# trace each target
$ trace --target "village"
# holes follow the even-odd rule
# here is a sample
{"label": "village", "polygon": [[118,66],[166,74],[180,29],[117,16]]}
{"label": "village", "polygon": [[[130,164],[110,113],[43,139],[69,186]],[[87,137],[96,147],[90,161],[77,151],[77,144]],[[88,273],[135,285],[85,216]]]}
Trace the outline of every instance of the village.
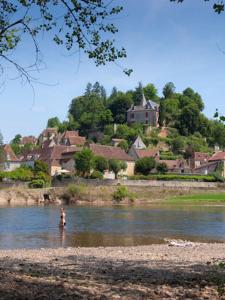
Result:
{"label": "village", "polygon": [[[9,143],[3,146],[4,155],[5,159],[2,163],[2,171],[9,172],[13,171],[24,166],[33,168],[36,160],[41,161],[48,165],[48,173],[52,178],[59,175],[68,176],[77,175],[75,163],[75,155],[85,149],[90,149],[94,156],[108,161],[113,160],[125,163],[125,166],[117,174],[111,169],[106,167],[101,170],[104,179],[113,179],[117,176],[124,179],[128,179],[136,174],[142,174],[144,175],[160,173],[170,173],[179,175],[207,175],[216,173],[220,169],[220,175],[224,178],[225,151],[220,150],[219,146],[214,146],[214,151],[210,153],[197,152],[192,150],[188,158],[181,155],[177,157],[172,153],[172,149],[165,141],[169,134],[170,128],[166,127],[159,127],[159,104],[151,100],[146,100],[144,93],[138,106],[132,105],[127,111],[127,123],[131,124],[135,123],[144,125],[146,134],[151,133],[152,130],[157,130],[157,134],[160,141],[155,147],[151,145],[147,147],[140,136],[135,137],[127,151],[122,147],[124,140],[117,138],[112,138],[110,144],[112,145],[105,145],[90,138],[79,135],[79,131],[75,130],[67,130],[63,132],[59,132],[57,128],[45,128],[38,137],[30,136],[21,137],[18,141],[18,146],[23,147],[29,145],[29,149],[17,156]],[[149,158],[154,159],[155,164],[149,171],[139,172],[137,168],[137,163],[143,160],[143,164],[149,163],[143,158]],[[114,133],[116,133],[117,127],[114,123]]]}

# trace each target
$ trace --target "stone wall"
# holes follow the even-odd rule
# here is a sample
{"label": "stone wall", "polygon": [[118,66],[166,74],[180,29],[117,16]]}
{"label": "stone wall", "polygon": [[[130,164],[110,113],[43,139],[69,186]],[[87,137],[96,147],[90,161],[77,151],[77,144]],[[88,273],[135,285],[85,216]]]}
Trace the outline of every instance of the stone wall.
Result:
{"label": "stone wall", "polygon": [[[103,180],[97,179],[89,179],[78,178],[74,179],[62,179],[61,181],[57,180],[53,180],[53,186],[56,187],[62,187],[66,186],[70,184],[81,184],[97,186],[115,186],[119,185],[143,187],[152,187],[178,189],[214,189],[218,188],[219,184],[215,182],[206,182],[184,181],[168,181],[146,180],[123,180],[119,179],[117,180],[107,179]],[[220,186],[222,186],[221,183]]]}

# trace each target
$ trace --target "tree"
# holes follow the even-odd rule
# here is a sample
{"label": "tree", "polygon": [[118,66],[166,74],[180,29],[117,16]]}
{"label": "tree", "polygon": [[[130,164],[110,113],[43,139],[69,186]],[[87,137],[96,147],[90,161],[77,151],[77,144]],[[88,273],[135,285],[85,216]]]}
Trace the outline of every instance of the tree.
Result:
{"label": "tree", "polygon": [[112,113],[113,118],[115,123],[120,124],[122,124],[126,122],[127,115],[127,111],[131,106],[133,102],[131,96],[123,93],[121,92],[117,92],[114,97],[113,101],[112,102],[109,106],[109,108]]}
{"label": "tree", "polygon": [[16,134],[14,138],[12,139],[11,144],[19,144],[21,140],[22,136],[20,134]]}
{"label": "tree", "polygon": [[115,159],[110,159],[109,162],[109,170],[113,172],[114,172],[115,176],[115,180],[116,179],[118,178],[118,174],[120,171],[124,171],[127,169],[127,165],[126,162]]}
{"label": "tree", "polygon": [[166,100],[166,98],[171,98],[175,92],[175,86],[173,82],[170,82],[166,84],[163,89],[163,94]]}
{"label": "tree", "polygon": [[155,168],[156,164],[155,159],[152,157],[145,157],[137,160],[135,164],[135,172],[138,173],[145,175],[147,175]]}
{"label": "tree", "polygon": [[86,95],[81,97],[78,97],[72,100],[69,110],[69,112],[73,118],[78,124],[78,128],[80,129],[81,133],[86,134],[90,131],[94,130],[101,129],[107,124],[110,124],[113,120],[111,111],[105,107],[104,103],[101,97],[95,93],[91,93],[90,95]]}
{"label": "tree", "polygon": [[55,128],[59,129],[61,124],[61,123],[58,117],[53,117],[49,119],[48,118],[47,127],[48,128]]}
{"label": "tree", "polygon": [[[216,1],[218,2],[213,1],[213,8],[215,12],[219,14],[223,12],[224,10],[224,5],[223,1]],[[171,2],[175,2],[180,3],[184,2],[184,0],[170,0]],[[210,0],[204,0],[205,2]]]}
{"label": "tree", "polygon": [[98,172],[104,173],[109,167],[109,165],[107,159],[103,158],[105,157],[99,156],[95,156],[94,161],[95,166],[95,170],[100,171]]}
{"label": "tree", "polygon": [[180,136],[175,137],[172,141],[172,149],[173,153],[177,154],[181,153],[181,152],[184,148],[185,144],[184,137]]}
{"label": "tree", "polygon": [[157,92],[158,94],[158,92],[155,86],[153,85],[155,84],[150,83],[148,84],[147,85],[143,87],[143,91],[146,98],[146,99],[151,100],[158,100]]}
{"label": "tree", "polygon": [[94,165],[94,156],[93,152],[89,149],[87,148],[85,148],[81,151],[76,153],[74,158],[75,160],[75,168],[77,172],[77,173],[83,177],[89,177],[92,169],[93,169]]}
{"label": "tree", "polygon": [[[56,44],[64,47],[69,51],[79,50],[84,52],[88,57],[94,61],[97,66],[103,65],[107,62],[112,62],[118,59],[126,57],[126,52],[124,48],[118,49],[110,35],[116,34],[118,30],[115,25],[111,22],[111,18],[122,11],[122,6],[114,6],[105,0],[62,0],[58,1],[48,0],[43,1],[35,0],[5,0],[0,2],[0,18],[1,22],[0,31],[0,63],[1,71],[4,71],[4,63],[13,65],[21,76],[25,77],[30,82],[32,79],[29,72],[38,66],[40,62],[40,51],[38,43],[38,35],[44,32],[48,32]],[[11,53],[22,43],[25,35],[29,36],[33,44],[35,54],[34,63],[31,67],[27,69],[19,64],[20,63],[12,58]],[[124,68],[124,72],[128,75],[133,71]]]}
{"label": "tree", "polygon": [[182,107],[190,102],[190,100],[194,102],[198,107],[201,112],[204,108],[204,104],[203,101],[201,97],[198,93],[194,92],[194,90],[190,88],[186,88],[183,92],[183,95],[189,98],[190,99],[184,98],[186,97],[181,97],[180,99],[180,103]]}
{"label": "tree", "polygon": [[194,133],[199,130],[200,124],[200,114],[198,106],[194,103],[192,102],[185,106],[181,110],[179,117],[178,116],[178,121],[176,125],[181,135],[186,135],[186,136]]}
{"label": "tree", "polygon": [[41,172],[47,174],[48,174],[49,170],[48,164],[40,160],[36,160],[34,164],[34,172],[37,173]]}

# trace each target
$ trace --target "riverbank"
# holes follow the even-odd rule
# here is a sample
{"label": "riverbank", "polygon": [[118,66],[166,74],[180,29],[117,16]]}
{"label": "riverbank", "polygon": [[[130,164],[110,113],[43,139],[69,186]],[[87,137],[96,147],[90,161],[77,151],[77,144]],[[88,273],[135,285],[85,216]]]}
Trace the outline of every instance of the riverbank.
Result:
{"label": "riverbank", "polygon": [[78,248],[25,250],[0,251],[0,296],[1,300],[17,299],[119,299],[225,299],[224,284],[225,269],[224,265],[225,259],[225,244],[204,244],[196,243],[186,247],[158,245],[131,247],[99,248]]}
{"label": "riverbank", "polygon": [[[81,184],[76,184],[63,187],[56,187],[40,189],[29,189],[25,187],[16,187],[0,189],[0,205],[25,205],[48,204],[86,204],[107,205],[113,203],[113,194],[118,188],[118,186],[96,186]],[[200,202],[202,203],[207,202],[220,203],[225,202],[225,187],[219,187],[215,189],[207,188],[204,189],[200,188],[188,188],[182,189],[174,187],[173,188],[165,187],[133,186],[127,186],[128,193],[132,196],[124,200],[120,203],[136,205],[156,203],[163,202],[167,203],[188,202]]]}

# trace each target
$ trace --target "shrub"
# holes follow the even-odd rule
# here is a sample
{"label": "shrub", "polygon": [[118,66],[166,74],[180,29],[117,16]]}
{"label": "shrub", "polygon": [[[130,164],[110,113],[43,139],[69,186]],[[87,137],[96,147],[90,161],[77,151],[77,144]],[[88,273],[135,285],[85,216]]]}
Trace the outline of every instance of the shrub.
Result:
{"label": "shrub", "polygon": [[34,179],[38,179],[37,180],[39,179],[44,181],[45,183],[45,185],[50,185],[51,181],[51,177],[47,174],[41,171],[40,171],[36,173]]}
{"label": "shrub", "polygon": [[31,169],[26,167],[21,167],[19,168],[18,168],[13,171],[9,172],[5,172],[5,177],[13,180],[24,181],[31,181],[33,178],[33,173]]}
{"label": "shrub", "polygon": [[29,184],[29,187],[32,188],[42,188],[46,185],[45,184],[44,180],[40,179],[36,179],[32,180]]}
{"label": "shrub", "polygon": [[69,201],[72,199],[74,200],[78,200],[81,199],[82,196],[85,192],[85,186],[83,185],[78,185],[73,184],[69,185],[66,189],[66,190],[63,195],[63,198]]}
{"label": "shrub", "polygon": [[129,197],[129,193],[126,187],[124,186],[119,186],[115,192],[114,190],[113,196],[112,194],[114,200],[118,201],[119,202],[123,200],[128,197]]}
{"label": "shrub", "polygon": [[156,168],[158,172],[164,174],[168,172],[168,168],[166,163],[158,163]]}
{"label": "shrub", "polygon": [[214,182],[218,181],[214,176],[208,175],[189,175],[171,174],[154,174],[146,176],[144,175],[140,175],[130,176],[129,179],[132,180],[162,180],[166,181],[173,180],[178,180],[185,181],[183,180],[190,181],[197,181],[202,182],[200,181],[207,182]]}
{"label": "shrub", "polygon": [[103,179],[103,173],[99,171],[93,171],[90,177],[92,179]]}

